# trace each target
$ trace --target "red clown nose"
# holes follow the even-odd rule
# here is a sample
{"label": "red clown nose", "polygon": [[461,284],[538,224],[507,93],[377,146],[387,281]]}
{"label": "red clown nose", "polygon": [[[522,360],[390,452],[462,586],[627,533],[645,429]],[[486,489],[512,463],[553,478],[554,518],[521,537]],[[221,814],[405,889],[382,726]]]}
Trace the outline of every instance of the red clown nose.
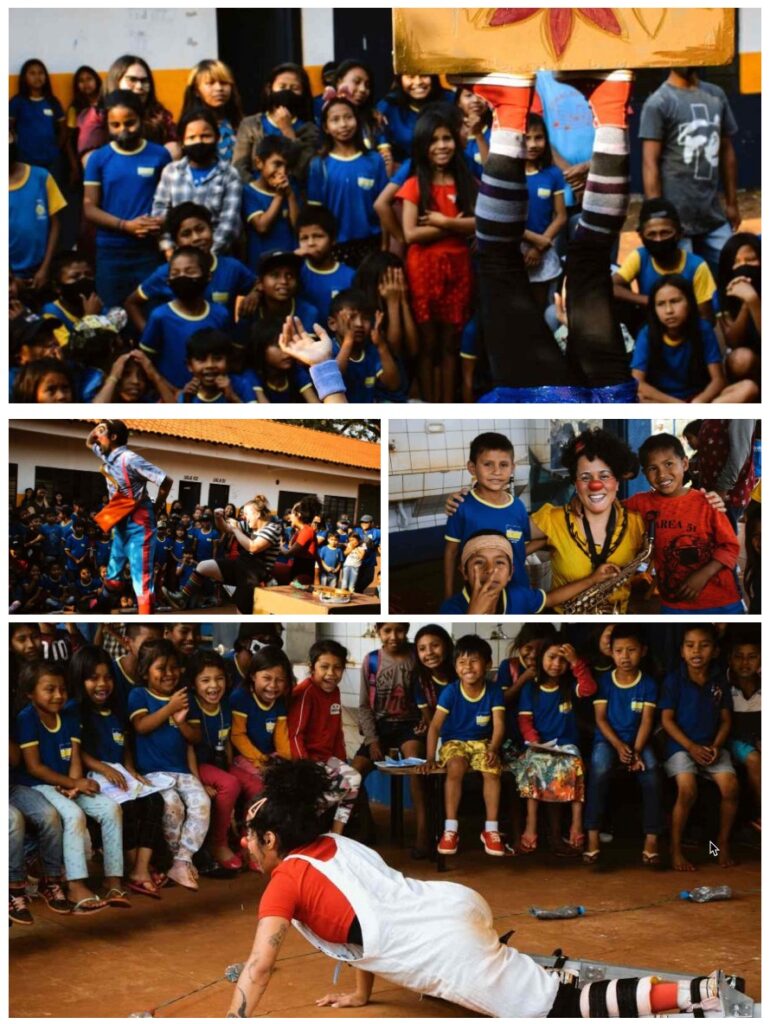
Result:
{"label": "red clown nose", "polygon": [[604,485],[601,481],[597,480],[592,480],[589,484],[589,491],[596,492],[600,491],[604,489]]}

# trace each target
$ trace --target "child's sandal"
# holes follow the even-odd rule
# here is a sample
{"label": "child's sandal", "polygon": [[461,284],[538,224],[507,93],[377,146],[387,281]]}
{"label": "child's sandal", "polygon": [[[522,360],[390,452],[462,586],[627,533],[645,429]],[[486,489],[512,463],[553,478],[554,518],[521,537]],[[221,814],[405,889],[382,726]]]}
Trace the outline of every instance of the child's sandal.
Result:
{"label": "child's sandal", "polygon": [[526,854],[535,852],[537,848],[537,836],[529,837],[524,834],[521,837],[519,841],[519,848],[521,852]]}
{"label": "child's sandal", "polygon": [[574,832],[571,830],[567,841],[569,846],[578,852],[582,851],[585,845],[586,837],[584,833],[580,832]]}
{"label": "child's sandal", "polygon": [[595,865],[599,859],[601,853],[600,849],[589,851],[584,851],[582,854],[582,862],[586,865]]}
{"label": "child's sandal", "polygon": [[94,895],[82,899],[75,904],[72,910],[72,915],[85,915],[98,912],[107,908],[108,904],[98,896]]}
{"label": "child's sandal", "polygon": [[109,906],[113,907],[130,909],[132,905],[130,901],[127,897],[127,892],[116,887],[113,887],[105,894],[103,898]]}

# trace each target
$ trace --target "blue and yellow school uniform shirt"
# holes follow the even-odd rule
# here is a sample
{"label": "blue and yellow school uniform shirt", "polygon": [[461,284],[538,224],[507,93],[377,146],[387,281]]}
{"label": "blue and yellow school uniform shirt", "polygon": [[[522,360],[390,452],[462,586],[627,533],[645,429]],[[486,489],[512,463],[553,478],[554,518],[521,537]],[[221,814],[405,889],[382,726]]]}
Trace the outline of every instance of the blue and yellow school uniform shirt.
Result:
{"label": "blue and yellow school uniform shirt", "polygon": [[287,718],[286,704],[282,698],[277,699],[270,705],[263,705],[247,686],[242,686],[232,692],[230,699],[233,717],[241,717],[246,719],[246,733],[248,738],[260,752],[268,756],[275,752],[274,735],[276,723]]}
{"label": "blue and yellow school uniform shirt", "polygon": [[304,400],[303,393],[313,387],[311,379],[304,367],[296,366],[284,377],[282,383],[265,381],[257,374],[253,374],[255,381],[253,389],[258,402],[260,393],[272,404],[289,404]]}
{"label": "blue and yellow school uniform shirt", "polygon": [[311,266],[306,259],[302,265],[300,272],[299,285],[301,295],[311,303],[318,311],[321,325],[326,326],[332,300],[338,293],[352,287],[355,276],[355,269],[342,262],[336,262],[330,270],[319,270]]}
{"label": "blue and yellow school uniform shirt", "polygon": [[78,572],[81,564],[76,563],[73,559],[80,559],[87,553],[89,546],[89,540],[85,533],[79,538],[74,535],[74,533],[70,533],[68,537],[64,540],[64,548],[70,553],[66,555],[66,561],[65,570],[72,572]]}
{"label": "blue and yellow school uniform shirt", "polygon": [[[421,710],[429,707],[428,701],[421,681],[417,679],[414,684],[414,693],[416,706]],[[452,681],[440,680],[433,676],[431,678],[438,699]]]}
{"label": "blue and yellow school uniform shirt", "polygon": [[290,220],[288,200],[284,198],[281,204],[280,212],[269,232],[261,234],[256,231],[253,222],[269,209],[276,195],[260,187],[255,180],[243,185],[242,202],[242,218],[247,227],[247,264],[253,270],[257,272],[261,253],[277,250],[284,252],[293,252],[296,247],[296,236]]}
{"label": "blue and yellow school uniform shirt", "polygon": [[631,369],[644,371],[648,383],[673,397],[685,400],[693,397],[701,388],[694,386],[691,380],[690,369],[693,347],[694,343],[701,345],[706,365],[717,364],[722,366],[722,356],[713,327],[706,320],[699,320],[700,339],[695,341],[688,339],[674,340],[663,334],[662,363],[658,374],[651,378],[649,372],[649,332],[647,324],[642,327],[636,340],[631,359]]}
{"label": "blue and yellow school uniform shirt", "polygon": [[[526,671],[526,665],[522,662],[521,658],[514,656],[510,658],[505,658],[499,665],[496,678],[496,682],[504,692],[504,698],[506,698],[505,691],[509,690],[522,673]],[[517,745],[522,744],[522,737],[518,726],[519,693],[505,701],[505,738]]]}
{"label": "blue and yellow school uniform shirt", "polygon": [[[164,147],[144,139],[136,151],[124,151],[113,141],[89,154],[84,174],[84,185],[100,186],[99,207],[105,211],[122,220],[131,220],[151,213],[154,194],[164,167],[171,162],[171,156]],[[97,229],[97,247],[112,249],[135,250],[145,250],[156,247],[157,243],[154,239],[137,239],[123,232],[101,227]]]}
{"label": "blue and yellow school uniform shirt", "polygon": [[89,710],[89,744],[84,747],[87,753],[93,757],[106,763],[112,763],[125,764],[126,731],[124,723],[115,712],[108,710]]}
{"label": "blue and yellow school uniform shirt", "polygon": [[528,579],[525,566],[526,554],[526,542],[531,539],[529,517],[526,508],[521,500],[510,495],[506,495],[507,501],[502,505],[494,505],[482,498],[472,489],[462,502],[457,511],[448,518],[444,538],[447,542],[462,544],[478,531],[495,530],[502,532],[513,546],[514,572],[513,580],[522,584]]}
{"label": "blue and yellow school uniform shirt", "polygon": [[167,535],[161,539],[156,533],[154,551],[154,563],[156,567],[162,568],[166,566],[168,555],[172,548],[173,543],[172,538]]}
{"label": "blue and yellow school uniform shirt", "polygon": [[225,695],[215,711],[208,711],[202,707],[197,698],[193,696],[192,702],[197,708],[203,727],[203,743],[195,747],[198,764],[212,764],[215,760],[215,754],[218,746],[224,747],[230,736],[232,724],[232,714],[229,697]]}
{"label": "blue and yellow school uniform shirt", "polygon": [[[483,164],[478,142],[475,137],[471,137],[466,145],[464,152],[465,157],[475,178],[480,181],[483,171]],[[484,130],[483,135],[488,147],[491,139],[491,127]]]}
{"label": "blue and yellow school uniform shirt", "polygon": [[485,683],[480,695],[474,698],[469,696],[459,681],[454,681],[443,688],[438,698],[436,713],[442,712],[443,722],[441,737],[444,742],[451,740],[469,741],[476,740],[490,740],[493,730],[493,710],[504,710],[505,706],[502,691],[496,683]]}
{"label": "blue and yellow school uniform shirt", "polygon": [[187,341],[195,332],[205,328],[214,328],[229,333],[231,322],[227,309],[219,304],[206,302],[205,312],[197,316],[191,316],[180,311],[173,301],[151,311],[139,347],[150,355],[159,372],[175,387],[182,388],[192,377],[187,367],[186,352]]}
{"label": "blue and yellow school uniform shirt", "polygon": [[61,123],[65,118],[64,112],[58,100],[54,97],[36,97],[16,95],[9,102],[9,117],[14,123],[20,160],[45,168],[50,168],[55,164],[60,153],[57,135]]}
{"label": "blue and yellow school uniform shirt", "polygon": [[62,550],[62,533],[59,523],[50,524],[46,523],[42,523],[39,529],[44,538],[42,548],[44,556],[51,557],[58,560],[61,556]]}
{"label": "blue and yellow school uniform shirt", "polygon": [[[41,764],[53,771],[68,777],[71,764],[73,744],[80,743],[81,728],[77,712],[74,708],[66,707],[56,718],[56,722],[53,728],[47,727],[41,720],[33,704],[28,704],[19,714],[16,719],[15,737],[22,750],[26,748],[37,747]],[[22,765],[14,772],[14,780],[20,785],[35,786],[42,785],[41,780],[29,775]]]}
{"label": "blue and yellow school uniform shirt", "polygon": [[310,164],[307,186],[307,202],[321,204],[329,208],[337,219],[337,243],[374,237],[381,235],[381,226],[374,208],[375,201],[388,182],[384,161],[378,152],[368,151],[358,153],[351,157],[342,157],[332,154],[322,157],[314,157]]}
{"label": "blue and yellow school uniform shirt", "polygon": [[[135,758],[137,770],[142,774],[158,771],[186,774],[191,774],[187,759],[187,743],[172,717],[156,729],[146,734],[135,733]],[[144,687],[135,687],[130,693],[128,699],[128,713],[130,722],[134,722],[145,713],[154,713],[167,705],[170,698],[157,696]],[[201,720],[195,703],[191,701],[187,721],[189,725],[200,724]]]}
{"label": "blue and yellow school uniform shirt", "polygon": [[75,331],[80,322],[81,318],[67,310],[59,299],[52,302],[46,303],[42,308],[41,313],[44,318],[55,318],[62,321],[62,326],[57,328],[54,333],[59,345],[63,347],[69,344],[71,334]]}
{"label": "blue and yellow school uniform shirt", "polygon": [[554,196],[564,193],[565,183],[563,172],[555,165],[532,172],[527,172],[526,177],[529,198],[528,213],[526,225],[526,229],[542,235],[553,220],[554,210]]}
{"label": "blue and yellow school uniform shirt", "polygon": [[[387,122],[384,129],[385,140],[391,146],[395,162],[401,162],[408,158],[411,153],[414,132],[417,120],[424,107],[420,107],[397,102],[386,97],[376,104],[376,110],[384,116]],[[443,90],[442,102],[453,103],[455,93],[451,90]]]}
{"label": "blue and yellow school uniform shirt", "polygon": [[128,675],[123,667],[123,656],[112,660],[112,672],[115,683],[115,687],[119,700],[120,713],[127,718],[128,710],[128,697],[137,684],[134,678]]}
{"label": "blue and yellow school uniform shirt", "polygon": [[[383,371],[379,354],[373,343],[367,340],[358,356],[350,356],[347,367],[343,374],[348,402],[373,403],[377,381]],[[335,339],[333,343],[333,359],[339,353],[340,345]]]}
{"label": "blue and yellow school uniform shirt", "polygon": [[660,267],[643,245],[630,253],[616,272],[629,286],[636,279],[640,294],[649,295],[657,281],[664,275],[679,274],[692,284],[698,305],[711,301],[716,292],[716,285],[708,263],[701,257],[681,249],[678,264],[671,269]]}
{"label": "blue and yellow school uniform shirt", "polygon": [[[270,114],[266,112],[261,114],[260,119],[263,136],[283,136],[283,132],[279,126],[271,119]],[[300,129],[304,127],[307,122],[295,116],[292,120],[291,126],[296,134]]]}
{"label": "blue and yellow school uniform shirt", "polygon": [[[235,299],[251,292],[256,281],[255,275],[239,260],[229,256],[220,254],[212,254],[211,276],[204,294],[205,300],[228,307],[231,316],[234,315]],[[139,295],[153,306],[172,301],[175,296],[168,285],[169,264],[165,262],[138,286]]]}
{"label": "blue and yellow school uniform shirt", "polygon": [[[657,685],[654,678],[639,671],[634,681],[625,684],[617,681],[615,669],[598,677],[598,691],[593,700],[594,705],[601,704],[605,705],[608,724],[623,742],[632,745],[637,735],[645,706],[655,708],[657,703]],[[609,743],[597,726],[595,733],[594,743]]]}
{"label": "blue and yellow school uniform shirt", "polygon": [[[256,320],[269,319],[275,319],[276,315],[268,312],[260,305],[255,316],[241,317],[235,327],[232,335],[234,347],[242,349],[251,347],[252,328]],[[319,313],[315,307],[300,297],[296,297],[291,300],[291,304],[286,316],[298,317],[307,330],[312,330],[312,325],[319,321]],[[281,315],[277,319],[284,320],[285,316]]]}
{"label": "blue and yellow school uniform shirt", "polygon": [[555,740],[558,746],[569,744],[577,745],[578,739],[577,721],[574,710],[572,695],[564,697],[559,684],[527,682],[520,692],[519,703],[519,714],[532,716],[534,726],[542,743]]}
{"label": "blue and yellow school uniform shirt", "polygon": [[228,690],[232,691],[243,686],[248,687],[248,678],[241,670],[236,657],[236,652],[234,648],[223,655],[228,678]]}
{"label": "blue and yellow school uniform shirt", "polygon": [[[514,578],[502,592],[498,608],[499,614],[538,614],[545,608],[547,594],[542,590],[533,588],[527,584],[519,584]],[[453,595],[442,603],[439,610],[440,614],[467,614],[471,598],[469,590],[465,587],[460,594]]]}
{"label": "blue and yellow school uniform shirt", "polygon": [[27,165],[21,181],[9,184],[9,256],[10,270],[18,277],[29,277],[36,271],[44,259],[50,228],[50,218],[61,211],[67,204],[57,184],[48,171],[41,167]]}
{"label": "blue and yellow school uniform shirt", "polygon": [[215,542],[220,539],[220,535],[218,531],[212,528],[210,531],[206,532],[197,527],[191,530],[191,536],[195,539],[196,543],[195,553],[198,561],[207,560],[213,558],[214,546]]}
{"label": "blue and yellow school uniform shirt", "polygon": [[[700,685],[690,680],[685,663],[681,662],[680,668],[665,677],[658,706],[660,711],[673,710],[676,724],[690,740],[698,744],[711,745],[720,726],[722,709],[732,710],[731,688],[725,674],[717,666],[713,666],[706,684]],[[684,749],[676,740],[666,734],[666,758]]]}

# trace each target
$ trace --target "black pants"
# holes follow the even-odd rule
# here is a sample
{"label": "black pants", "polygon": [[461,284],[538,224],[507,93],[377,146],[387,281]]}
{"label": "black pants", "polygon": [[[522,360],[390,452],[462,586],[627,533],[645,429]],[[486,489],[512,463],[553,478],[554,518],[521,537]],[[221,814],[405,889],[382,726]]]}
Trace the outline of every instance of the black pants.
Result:
{"label": "black pants", "polygon": [[129,850],[139,848],[155,848],[162,837],[162,819],[164,807],[163,799],[160,793],[154,793],[138,799],[127,801],[122,804],[123,822],[123,843],[124,849]]}

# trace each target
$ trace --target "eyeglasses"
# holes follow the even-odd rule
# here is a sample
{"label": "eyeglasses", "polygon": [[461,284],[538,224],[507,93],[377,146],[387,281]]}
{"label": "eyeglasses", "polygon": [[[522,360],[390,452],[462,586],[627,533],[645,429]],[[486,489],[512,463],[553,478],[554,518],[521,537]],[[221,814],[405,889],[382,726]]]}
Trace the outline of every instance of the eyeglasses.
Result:
{"label": "eyeglasses", "polygon": [[595,476],[590,474],[580,474],[577,478],[578,482],[586,485],[591,483],[596,479],[603,483],[609,482],[615,479],[614,474],[608,471],[604,471]]}
{"label": "eyeglasses", "polygon": [[139,77],[128,75],[124,76],[124,80],[130,84],[139,86],[143,88],[150,88],[150,81],[148,77]]}

